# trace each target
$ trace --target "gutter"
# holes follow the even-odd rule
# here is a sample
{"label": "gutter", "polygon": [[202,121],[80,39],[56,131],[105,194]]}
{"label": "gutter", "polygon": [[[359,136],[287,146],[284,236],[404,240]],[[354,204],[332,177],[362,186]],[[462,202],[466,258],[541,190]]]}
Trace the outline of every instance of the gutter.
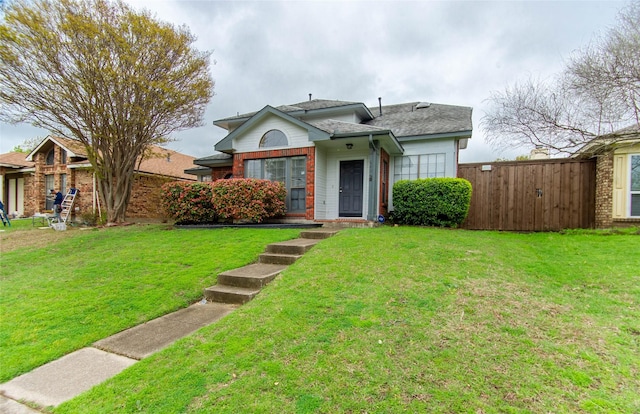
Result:
{"label": "gutter", "polygon": [[429,139],[454,138],[471,138],[472,130],[465,130],[463,131],[451,132],[431,134],[404,136],[398,137],[399,141],[413,141]]}

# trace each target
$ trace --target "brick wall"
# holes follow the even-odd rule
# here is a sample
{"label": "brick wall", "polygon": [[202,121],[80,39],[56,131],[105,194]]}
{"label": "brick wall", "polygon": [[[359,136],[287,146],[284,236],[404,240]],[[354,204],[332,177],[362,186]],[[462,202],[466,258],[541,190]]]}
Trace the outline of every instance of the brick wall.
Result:
{"label": "brick wall", "polygon": [[[83,214],[93,212],[93,195],[94,187],[92,170],[88,168],[68,168],[67,164],[62,164],[62,148],[54,146],[54,165],[46,165],[46,159],[49,149],[45,149],[34,155],[35,173],[31,174],[25,174],[25,189],[24,193],[25,215],[30,216],[37,212],[45,211],[46,196],[49,189],[45,187],[45,175],[54,175],[54,189],[61,190],[61,176],[65,173],[67,178],[66,189],[75,188],[79,190],[74,202],[74,206],[71,219],[76,220]],[[175,178],[146,174],[135,174],[132,186],[132,192],[127,211],[127,217],[136,218],[164,218],[164,212],[160,206],[160,200],[162,196],[161,189],[162,185],[167,182],[175,181]],[[220,172],[223,176],[231,172],[231,167],[225,167]],[[105,213],[105,203],[101,198],[101,211]]]}
{"label": "brick wall", "polygon": [[[46,158],[49,150],[44,150],[36,154],[34,158],[35,166],[34,183],[33,181],[32,203],[34,207],[34,212],[41,212],[45,210],[46,202],[46,197],[50,189],[45,188],[45,175],[54,175],[54,189],[61,190],[61,174],[67,174],[66,190],[73,187],[73,183],[75,171],[68,169],[66,164],[61,163],[63,150],[59,147],[55,145],[54,150],[54,165],[46,165]],[[25,203],[28,196],[25,193]]]}
{"label": "brick wall", "polygon": [[596,180],[595,223],[596,228],[607,228],[612,226],[613,196],[613,153],[609,153],[597,156],[596,169]]}
{"label": "brick wall", "polygon": [[24,190],[23,194],[24,200],[24,216],[31,216],[39,211],[35,202],[36,198],[35,174],[31,173],[27,173],[22,175],[24,179]]}
{"label": "brick wall", "polygon": [[[74,170],[74,178],[72,187],[78,190],[74,203],[74,215],[71,219],[76,219],[83,214],[91,214],[93,211],[93,173],[88,169],[81,169],[77,170]],[[102,203],[101,208],[104,212],[104,203]],[[96,204],[96,210],[99,208]]]}
{"label": "brick wall", "polygon": [[[304,218],[308,220],[314,220],[315,181],[315,147],[304,147],[302,148],[272,150],[260,151],[234,154],[233,165],[233,176],[237,178],[244,178],[244,164],[245,160],[302,156],[306,156],[306,210]],[[287,214],[287,216],[295,217],[299,217],[299,214]]]}
{"label": "brick wall", "polygon": [[156,218],[161,219],[167,217],[161,205],[162,192],[161,188],[165,183],[177,181],[172,178],[142,174],[135,174],[131,196],[127,210],[126,216],[129,218]]}
{"label": "brick wall", "polygon": [[212,181],[217,181],[215,180],[223,179],[228,176],[228,175],[233,174],[233,167],[231,166],[227,166],[223,167],[212,167],[211,170]]}

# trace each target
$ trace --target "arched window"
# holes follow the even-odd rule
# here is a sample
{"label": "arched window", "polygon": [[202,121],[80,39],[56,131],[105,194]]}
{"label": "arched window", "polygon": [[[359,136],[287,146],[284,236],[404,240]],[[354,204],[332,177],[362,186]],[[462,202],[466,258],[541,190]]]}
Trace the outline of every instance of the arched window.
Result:
{"label": "arched window", "polygon": [[46,165],[54,165],[55,149],[56,148],[52,148],[47,154],[46,159]]}
{"label": "arched window", "polygon": [[286,135],[282,131],[274,129],[269,131],[263,135],[259,145],[260,148],[288,146],[288,141]]}

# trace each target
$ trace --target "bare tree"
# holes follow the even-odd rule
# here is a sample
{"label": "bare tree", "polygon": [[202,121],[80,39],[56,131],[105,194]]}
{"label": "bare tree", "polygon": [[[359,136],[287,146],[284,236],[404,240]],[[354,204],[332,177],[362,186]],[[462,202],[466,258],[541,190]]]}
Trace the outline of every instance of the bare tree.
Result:
{"label": "bare tree", "polygon": [[555,78],[544,81],[532,78],[506,88],[504,92],[494,92],[488,99],[491,106],[481,121],[487,135],[486,141],[498,150],[507,147],[532,147],[541,145],[549,148],[556,153],[572,153],[596,137],[607,134],[609,141],[615,140],[617,131],[632,125],[640,126],[640,2],[635,1],[620,12],[617,25],[572,56],[563,72]]}
{"label": "bare tree", "polygon": [[123,222],[130,196],[136,164],[150,146],[168,142],[172,132],[201,125],[205,108],[213,93],[213,81],[209,73],[210,53],[197,51],[192,45],[196,40],[186,27],[177,27],[157,21],[148,11],[137,12],[121,1],[95,0],[16,0],[5,6],[3,22],[0,26],[0,119],[11,122],[29,122],[61,136],[79,140],[84,145],[99,181],[99,187],[106,204],[109,222]]}
{"label": "bare tree", "polygon": [[[609,30],[606,37],[601,37],[578,53],[571,57],[565,75],[565,81],[568,89],[586,101],[602,102],[605,106],[602,110],[603,116],[611,123],[640,124],[640,2],[630,3],[619,15],[618,25]],[[604,133],[614,131],[599,131]]]}

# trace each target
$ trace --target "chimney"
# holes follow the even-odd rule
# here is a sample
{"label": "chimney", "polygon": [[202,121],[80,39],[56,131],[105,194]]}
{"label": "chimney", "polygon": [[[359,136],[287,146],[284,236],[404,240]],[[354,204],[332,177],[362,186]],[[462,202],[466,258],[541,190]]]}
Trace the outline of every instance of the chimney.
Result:
{"label": "chimney", "polygon": [[382,107],[381,102],[382,98],[380,97],[378,98],[379,104],[379,116],[382,116]]}
{"label": "chimney", "polygon": [[312,95],[313,94],[309,93],[309,101],[313,100],[312,99]]}

